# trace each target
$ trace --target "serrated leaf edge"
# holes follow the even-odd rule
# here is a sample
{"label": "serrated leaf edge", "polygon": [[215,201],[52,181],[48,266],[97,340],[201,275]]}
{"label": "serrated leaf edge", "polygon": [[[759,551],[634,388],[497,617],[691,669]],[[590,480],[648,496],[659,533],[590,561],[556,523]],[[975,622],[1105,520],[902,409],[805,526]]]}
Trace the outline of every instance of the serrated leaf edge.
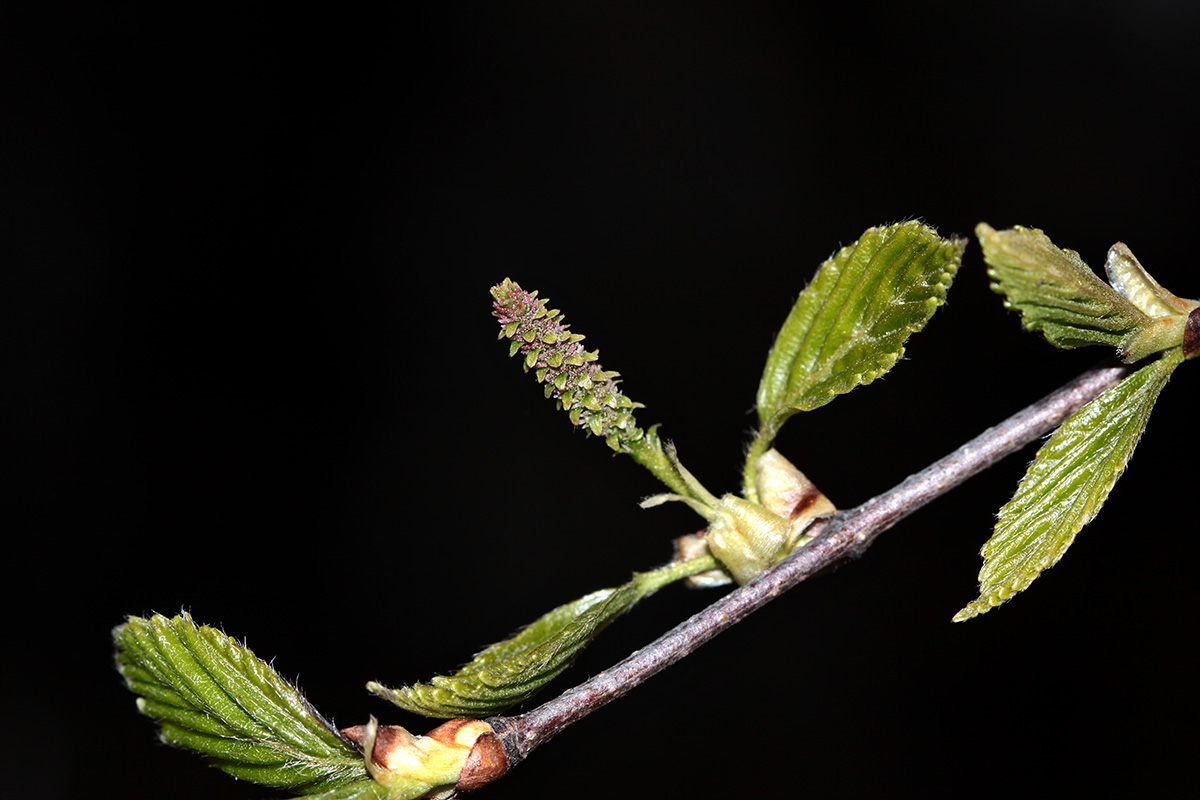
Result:
{"label": "serrated leaf edge", "polygon": [[[1012,499],[1001,509],[995,532],[980,551],[986,562],[979,572],[980,596],[957,613],[952,621],[961,622],[987,612],[1029,587],[1044,571],[1057,563],[1073,543],[1081,529],[1096,516],[1127,465],[1144,431],[1154,404],[1173,371],[1183,361],[1182,352],[1172,351],[1133,374],[1072,415],[1039,451]],[[1092,466],[1112,463],[1112,468],[1084,481],[1093,481],[1090,491],[1072,496],[1066,532],[1059,535],[1059,545],[1033,551],[1052,531],[1037,531],[1037,524],[1053,513],[1052,506],[1036,507],[1036,501],[1047,496],[1064,481],[1081,476],[1087,466],[1071,471],[1072,461],[1087,456],[1076,451],[1101,434],[1092,427],[1095,421],[1105,416],[1109,432],[1120,425],[1124,432],[1123,448],[1109,452],[1112,458],[1089,462]],[[1001,553],[1007,563],[1037,559],[1012,577],[997,581],[991,577]],[[1028,513],[1013,519],[1031,500],[1036,508]],[[1022,550],[1004,546],[1023,539]],[[1110,439],[1122,436],[1122,431],[1110,434]]]}
{"label": "serrated leaf edge", "polygon": [[305,792],[321,791],[368,777],[359,752],[311,705],[295,687],[243,645],[214,628],[197,625],[185,611],[172,619],[159,614],[147,619],[133,616],[113,631],[118,668],[138,698],[139,711],[159,721],[164,741],[204,754],[216,766],[238,778],[273,787]]}

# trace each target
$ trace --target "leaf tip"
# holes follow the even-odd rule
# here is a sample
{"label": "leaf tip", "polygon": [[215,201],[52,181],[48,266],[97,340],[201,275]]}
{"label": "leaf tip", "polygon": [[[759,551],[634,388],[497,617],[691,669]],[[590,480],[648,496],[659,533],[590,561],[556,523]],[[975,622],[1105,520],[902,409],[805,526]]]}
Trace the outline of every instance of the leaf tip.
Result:
{"label": "leaf tip", "polygon": [[1002,603],[1007,599],[994,596],[985,597],[981,597],[964,607],[953,616],[952,622],[957,623],[963,622],[969,620],[986,613]]}

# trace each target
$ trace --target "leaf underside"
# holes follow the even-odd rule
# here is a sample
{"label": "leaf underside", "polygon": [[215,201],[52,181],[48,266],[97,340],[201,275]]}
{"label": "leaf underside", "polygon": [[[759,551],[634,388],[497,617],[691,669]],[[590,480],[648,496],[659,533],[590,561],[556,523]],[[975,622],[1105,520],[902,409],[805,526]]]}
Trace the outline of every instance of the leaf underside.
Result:
{"label": "leaf underside", "polygon": [[[113,631],[118,667],[130,690],[139,695],[138,710],[160,722],[163,741],[201,753],[217,767],[238,778],[258,784],[312,795],[371,781],[360,752],[309,704],[298,690],[244,646],[214,628],[197,626],[187,613],[174,617],[131,618]],[[374,797],[370,794],[338,795],[337,798]]]}
{"label": "leaf underside", "polygon": [[976,229],[993,282],[992,290],[1004,295],[1006,307],[1019,311],[1026,329],[1041,332],[1049,342],[1060,348],[1072,348],[1089,345],[1105,345],[1123,350],[1132,338],[1150,323],[1149,317],[1095,274],[1074,251],[1058,248],[1041,230],[1018,227],[998,232],[982,222]]}
{"label": "leaf underside", "polygon": [[1095,516],[1127,464],[1145,428],[1154,403],[1175,368],[1182,362],[1182,354],[1176,349],[1144,367],[1079,410],[1066,421],[1037,454],[1011,501],[1001,509],[993,537],[980,550],[985,562],[979,574],[979,598],[957,613],[953,621],[962,621],[986,612],[1028,587],[1046,569],[1054,565],[1073,542],[1079,530]]}
{"label": "leaf underside", "polygon": [[944,299],[960,263],[966,240],[943,240],[930,228],[913,221],[867,230],[855,244],[844,248],[823,264],[808,287],[801,293],[778,336],[767,361],[756,401],[763,438],[771,440],[790,415],[822,406],[836,396],[884,375],[904,353],[903,343],[909,335],[922,329]]}

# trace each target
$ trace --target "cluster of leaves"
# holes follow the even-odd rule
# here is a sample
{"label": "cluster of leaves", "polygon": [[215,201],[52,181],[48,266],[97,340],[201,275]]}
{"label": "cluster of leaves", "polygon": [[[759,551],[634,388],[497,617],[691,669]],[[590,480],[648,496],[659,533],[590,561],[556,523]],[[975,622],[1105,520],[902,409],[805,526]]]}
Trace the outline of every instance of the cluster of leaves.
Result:
{"label": "cluster of leaves", "polygon": [[1114,346],[1122,359],[1130,363],[1152,358],[1141,368],[1071,416],[1041,448],[1010,502],[1000,510],[994,534],[984,546],[978,598],[959,611],[953,619],[960,622],[986,612],[1029,586],[1046,569],[1058,562],[1080,531],[1098,512],[1132,456],[1159,394],[1176,368],[1197,352],[1196,326],[1198,301],[1181,299],[1162,288],[1146,271],[1122,242],[1111,247],[1105,264],[1111,286],[1100,280],[1075,252],[1057,248],[1043,232],[1019,227],[1001,232],[981,223],[976,230],[995,290],[1005,296],[1007,306],[1020,312],[1027,329],[1041,332],[1056,347],[1071,348],[1089,345]]}

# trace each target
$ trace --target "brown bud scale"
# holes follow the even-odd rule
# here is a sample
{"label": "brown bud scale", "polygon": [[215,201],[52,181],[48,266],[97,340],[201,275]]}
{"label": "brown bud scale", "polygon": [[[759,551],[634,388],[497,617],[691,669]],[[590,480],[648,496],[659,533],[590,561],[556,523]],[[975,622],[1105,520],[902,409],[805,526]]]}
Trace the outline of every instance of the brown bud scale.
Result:
{"label": "brown bud scale", "polygon": [[809,483],[800,494],[795,503],[788,516],[789,520],[795,520],[799,518],[807,512],[816,504],[820,501],[825,499],[823,493],[818,490],[813,484]]}
{"label": "brown bud scale", "polygon": [[1190,312],[1185,324],[1184,339],[1182,347],[1183,354],[1186,358],[1190,358],[1200,352],[1200,305]]}
{"label": "brown bud scale", "polygon": [[499,738],[494,733],[485,733],[477,739],[467,758],[455,788],[458,792],[470,792],[504,776],[508,770],[508,760]]}
{"label": "brown bud scale", "polygon": [[[399,726],[381,725],[377,729],[374,749],[371,754],[372,761],[382,767],[387,768],[392,768],[392,755],[402,749],[411,746],[413,736],[404,728]],[[357,725],[341,730],[342,735],[356,745],[359,749],[363,749],[366,731],[366,725]]]}

